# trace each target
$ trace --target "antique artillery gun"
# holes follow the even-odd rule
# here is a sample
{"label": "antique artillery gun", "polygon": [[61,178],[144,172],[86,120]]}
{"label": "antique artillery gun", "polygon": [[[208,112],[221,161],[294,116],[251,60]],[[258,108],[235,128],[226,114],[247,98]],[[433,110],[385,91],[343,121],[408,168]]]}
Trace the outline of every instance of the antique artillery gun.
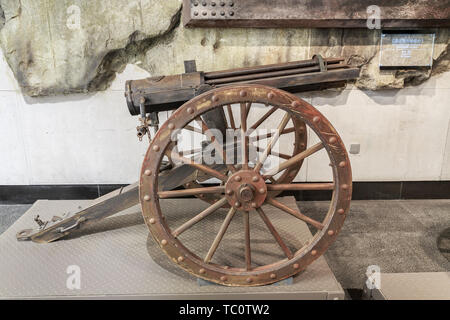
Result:
{"label": "antique artillery gun", "polygon": [[[140,182],[115,191],[96,200],[90,206],[75,213],[54,217],[52,221],[45,222],[36,217],[39,228],[35,230],[25,230],[17,234],[18,240],[30,240],[41,243],[48,243],[64,237],[73,231],[141,203],[143,217],[154,239],[171,260],[182,268],[200,278],[229,286],[255,286],[273,283],[297,274],[323,254],[339,233],[349,209],[352,191],[352,182],[350,162],[343,142],[328,120],[316,108],[291,93],[341,86],[359,76],[359,69],[349,67],[340,59],[324,59],[319,55],[310,60],[205,73],[197,71],[194,61],[185,62],[186,74],[156,77],[127,82],[125,95],[131,115],[141,115],[137,134],[141,140],[147,134],[151,141],[142,166]],[[282,192],[289,190],[330,190],[334,193],[328,210],[323,219],[317,220],[276,200]],[[263,222],[283,256],[266,265],[257,265],[252,261],[250,216],[256,214]],[[288,214],[308,224],[315,234],[299,248],[294,248],[285,242],[263,206],[270,206],[279,210],[279,214]],[[329,159],[324,164],[327,169],[331,168],[333,183],[293,183],[305,159],[324,149]],[[213,260],[231,223],[238,215],[242,220],[242,265],[230,265],[230,260]],[[208,204],[202,212],[186,212],[182,225],[175,225],[166,216],[162,203],[167,199],[194,196]],[[213,236],[206,252],[199,252],[185,245],[184,238],[192,228],[197,227],[217,212],[225,210],[218,227],[202,233]],[[177,110],[159,127],[158,112]],[[317,142],[308,148],[308,133],[315,136]],[[153,126],[157,132],[154,137],[149,136]],[[203,237],[196,242],[205,242],[207,238]],[[283,151],[277,151],[276,147],[282,145]]]}

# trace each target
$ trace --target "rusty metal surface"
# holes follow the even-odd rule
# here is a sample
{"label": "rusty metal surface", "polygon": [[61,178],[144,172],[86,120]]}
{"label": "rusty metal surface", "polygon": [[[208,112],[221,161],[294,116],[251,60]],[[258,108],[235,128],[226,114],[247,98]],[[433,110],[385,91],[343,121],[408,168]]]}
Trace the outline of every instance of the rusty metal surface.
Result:
{"label": "rusty metal surface", "polygon": [[272,28],[276,27],[341,28],[367,28],[367,21],[369,17],[368,7],[375,5],[381,9],[381,28],[450,27],[450,5],[448,0],[439,0],[435,1],[423,0],[346,0],[342,1],[336,0],[225,0],[184,0],[183,13],[183,21],[186,27],[253,27]]}
{"label": "rusty metal surface", "polygon": [[30,229],[19,231],[16,236],[19,241],[26,241],[31,240],[38,243],[47,243],[52,242],[67,236],[71,233],[112,215],[120,212],[134,206],[139,203],[138,190],[138,183],[119,189],[98,199],[85,208],[79,207],[71,213],[67,213],[62,212],[55,216],[50,220],[43,222],[39,220],[39,216],[35,217],[35,221],[39,224],[39,229]]}
{"label": "rusty metal surface", "polygon": [[[297,274],[323,254],[339,233],[349,209],[352,190],[352,183],[350,162],[344,145],[336,131],[323,115],[306,102],[287,92],[273,88],[259,85],[248,85],[244,86],[231,86],[213,90],[195,98],[178,109],[159,130],[147,152],[142,169],[140,185],[140,197],[144,219],[155,240],[171,260],[190,273],[200,278],[228,286],[258,286],[277,282]],[[241,130],[245,131],[247,127],[245,122],[252,103],[266,104],[285,113],[284,117],[279,126],[278,133],[273,136],[267,148],[255,163],[247,162],[249,158],[245,155],[248,151],[251,143],[250,138],[241,144],[244,161],[226,174],[217,172],[205,164],[190,163],[205,174],[220,178],[225,189],[216,190],[220,199],[201,212],[186,212],[182,226],[172,224],[161,205],[159,192],[164,198],[166,193],[158,188],[158,176],[151,173],[158,172],[162,158],[167,157],[189,164],[191,160],[169,152],[172,141],[172,131],[177,130],[184,130],[205,113],[217,109],[223,109],[232,104],[240,105]],[[307,157],[323,149],[327,152],[333,176],[333,198],[323,221],[316,221],[306,216],[302,212],[287,207],[275,199],[276,194],[270,194],[267,189],[271,183],[266,182],[281,170],[262,172],[262,165],[276,143],[280,134],[284,131],[291,117],[297,117],[316,133],[321,142],[300,153],[293,155],[291,159],[286,161],[285,173],[290,174],[291,168]],[[268,219],[263,215],[268,206],[279,208],[281,214],[289,214],[295,219],[303,221],[317,229],[316,235],[298,247],[284,250],[287,256],[267,264],[260,265],[252,262],[252,238],[249,223],[249,214],[254,215],[257,210],[273,236],[273,242],[286,249],[285,245]],[[185,240],[191,231],[204,221],[214,216],[215,212],[221,208],[225,208],[228,203],[228,213],[222,216],[223,222],[219,230],[207,230],[216,236],[208,252],[198,252],[187,247]],[[214,254],[220,251],[220,245],[230,224],[233,220],[240,220],[243,228],[241,241],[245,244],[243,265],[227,260],[214,260]],[[314,185],[313,190],[331,189],[330,183]],[[299,187],[289,184],[278,186],[278,190],[288,190]],[[228,257],[235,256],[236,252],[227,252]],[[293,179],[298,171],[293,169]],[[225,191],[227,195],[220,195]]]}
{"label": "rusty metal surface", "polygon": [[195,72],[169,76],[160,76],[139,80],[127,81],[125,95],[129,111],[133,115],[140,115],[142,102],[147,113],[174,110],[186,102],[198,95],[216,88],[230,85],[251,84],[257,84],[266,85],[286,90],[293,93],[313,90],[324,89],[328,87],[345,86],[345,82],[359,77],[360,69],[350,67],[340,58],[331,58],[323,59],[316,55],[313,59],[307,60],[251,67],[212,72]]}

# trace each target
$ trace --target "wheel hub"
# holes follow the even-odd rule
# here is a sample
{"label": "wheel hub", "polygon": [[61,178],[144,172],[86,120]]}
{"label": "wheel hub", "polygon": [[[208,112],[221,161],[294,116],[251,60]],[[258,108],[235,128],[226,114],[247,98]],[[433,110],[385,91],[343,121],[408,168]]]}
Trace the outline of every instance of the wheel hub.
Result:
{"label": "wheel hub", "polygon": [[262,206],[267,196],[267,188],[264,180],[261,175],[252,170],[241,170],[231,176],[225,185],[226,191],[226,196],[229,204],[239,210],[246,211],[250,211]]}
{"label": "wheel hub", "polygon": [[238,198],[244,202],[248,202],[253,200],[255,195],[254,192],[254,188],[252,185],[244,184],[246,185],[242,185],[239,190]]}

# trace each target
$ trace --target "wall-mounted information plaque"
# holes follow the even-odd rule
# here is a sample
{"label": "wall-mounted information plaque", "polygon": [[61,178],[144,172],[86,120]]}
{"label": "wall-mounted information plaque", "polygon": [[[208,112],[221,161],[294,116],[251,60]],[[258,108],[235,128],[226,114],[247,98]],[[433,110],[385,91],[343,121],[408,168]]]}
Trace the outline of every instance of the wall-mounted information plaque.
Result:
{"label": "wall-mounted information plaque", "polygon": [[391,34],[383,33],[381,36],[380,67],[390,68],[395,67],[432,67],[433,61],[433,57],[435,34]]}

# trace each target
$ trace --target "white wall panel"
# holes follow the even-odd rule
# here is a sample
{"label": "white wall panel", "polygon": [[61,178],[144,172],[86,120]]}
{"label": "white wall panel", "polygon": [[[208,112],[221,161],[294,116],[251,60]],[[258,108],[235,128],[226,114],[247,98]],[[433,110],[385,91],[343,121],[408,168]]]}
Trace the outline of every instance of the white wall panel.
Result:
{"label": "white wall panel", "polygon": [[[361,155],[351,157],[354,179],[359,181],[398,180],[440,180],[444,150],[446,145],[448,124],[450,117],[450,89],[407,88],[400,91],[396,90],[373,92],[367,92],[356,90],[348,90],[338,97],[331,94],[313,98],[313,103],[334,125],[348,147],[352,143],[361,143]],[[308,180],[323,180],[320,169],[314,166],[313,162],[309,160],[308,171]]]}
{"label": "white wall panel", "polygon": [[449,120],[447,136],[447,140],[446,147],[443,158],[443,163],[442,167],[441,180],[450,180],[450,120]]}
{"label": "white wall panel", "polygon": [[76,184],[99,183],[129,183],[137,181],[141,163],[148,143],[144,142],[140,143],[136,136],[136,119],[130,116],[126,107],[123,92],[110,91],[100,93],[87,97],[73,97],[64,101],[55,101],[55,98],[33,99],[34,104],[27,103],[22,97],[20,105],[21,122],[24,126],[23,133],[31,168],[31,184]]}
{"label": "white wall panel", "polygon": [[0,50],[0,93],[1,95],[1,91],[18,91],[19,87],[11,69],[7,63],[4,57],[2,50]]}
{"label": "white wall panel", "polygon": [[13,91],[0,91],[0,185],[21,184],[29,184],[29,174],[25,146],[23,142],[23,123],[20,122],[18,115],[19,111],[17,105],[17,93]]}

